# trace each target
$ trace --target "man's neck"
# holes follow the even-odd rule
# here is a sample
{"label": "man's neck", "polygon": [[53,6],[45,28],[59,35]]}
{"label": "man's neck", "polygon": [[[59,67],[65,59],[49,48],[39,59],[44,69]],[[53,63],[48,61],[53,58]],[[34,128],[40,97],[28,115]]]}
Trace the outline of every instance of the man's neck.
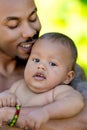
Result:
{"label": "man's neck", "polygon": [[11,87],[12,84],[18,80],[23,78],[25,65],[25,64],[23,61],[24,64],[22,64],[21,60],[15,59],[17,58],[14,59],[5,55],[0,52],[0,92],[1,92]]}
{"label": "man's neck", "polygon": [[25,66],[27,62],[27,60],[20,59],[16,57],[17,58],[13,58],[5,54],[0,51],[0,74],[4,75],[5,77],[7,75],[8,76],[18,71],[24,70]]}
{"label": "man's neck", "polygon": [[13,59],[1,53],[0,54],[0,74],[3,74],[1,75],[6,76],[7,74],[7,76],[11,74],[15,69],[16,65],[16,60]]}

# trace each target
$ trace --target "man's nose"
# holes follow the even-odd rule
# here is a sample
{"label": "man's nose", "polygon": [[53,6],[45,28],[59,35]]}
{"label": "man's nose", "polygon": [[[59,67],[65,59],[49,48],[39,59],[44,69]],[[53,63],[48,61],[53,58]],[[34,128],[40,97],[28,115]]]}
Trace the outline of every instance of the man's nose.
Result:
{"label": "man's nose", "polygon": [[31,23],[25,22],[22,27],[22,37],[25,38],[32,37],[36,34],[36,30],[34,29],[33,25],[29,24]]}

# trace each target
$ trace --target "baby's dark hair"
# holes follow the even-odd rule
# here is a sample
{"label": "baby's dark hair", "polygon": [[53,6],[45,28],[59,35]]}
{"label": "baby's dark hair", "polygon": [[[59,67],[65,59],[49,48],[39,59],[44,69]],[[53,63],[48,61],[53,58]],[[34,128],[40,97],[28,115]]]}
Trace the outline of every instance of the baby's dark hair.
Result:
{"label": "baby's dark hair", "polygon": [[57,42],[60,43],[60,44],[65,46],[69,48],[71,50],[72,58],[72,69],[74,70],[75,67],[78,54],[77,49],[73,40],[69,37],[64,34],[56,32],[49,32],[51,33],[46,33],[39,37],[41,38],[38,39],[45,39],[43,38],[50,40],[52,40],[53,44],[55,41],[59,41]]}

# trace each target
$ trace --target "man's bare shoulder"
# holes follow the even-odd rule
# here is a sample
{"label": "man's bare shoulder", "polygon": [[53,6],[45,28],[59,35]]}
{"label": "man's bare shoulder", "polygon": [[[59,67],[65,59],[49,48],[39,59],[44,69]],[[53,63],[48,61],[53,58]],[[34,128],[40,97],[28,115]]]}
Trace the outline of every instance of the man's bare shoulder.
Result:
{"label": "man's bare shoulder", "polygon": [[80,82],[87,81],[87,78],[83,69],[80,65],[76,64],[75,69],[75,77],[71,84],[71,86],[73,86],[76,90],[77,88],[77,87]]}
{"label": "man's bare shoulder", "polygon": [[80,82],[77,87],[77,89],[81,94],[82,92],[82,94],[86,100],[87,98],[87,81],[82,81],[84,82]]}

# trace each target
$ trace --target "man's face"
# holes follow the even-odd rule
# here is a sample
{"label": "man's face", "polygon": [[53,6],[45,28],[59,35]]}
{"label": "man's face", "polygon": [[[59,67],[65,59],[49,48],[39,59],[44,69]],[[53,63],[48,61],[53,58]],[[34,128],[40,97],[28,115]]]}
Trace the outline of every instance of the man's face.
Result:
{"label": "man's face", "polygon": [[0,0],[0,51],[5,54],[9,56],[15,58],[13,57],[18,57],[22,59],[26,59],[28,58],[31,46],[36,40],[38,37],[39,32],[41,27],[37,14],[37,10],[33,0]]}

